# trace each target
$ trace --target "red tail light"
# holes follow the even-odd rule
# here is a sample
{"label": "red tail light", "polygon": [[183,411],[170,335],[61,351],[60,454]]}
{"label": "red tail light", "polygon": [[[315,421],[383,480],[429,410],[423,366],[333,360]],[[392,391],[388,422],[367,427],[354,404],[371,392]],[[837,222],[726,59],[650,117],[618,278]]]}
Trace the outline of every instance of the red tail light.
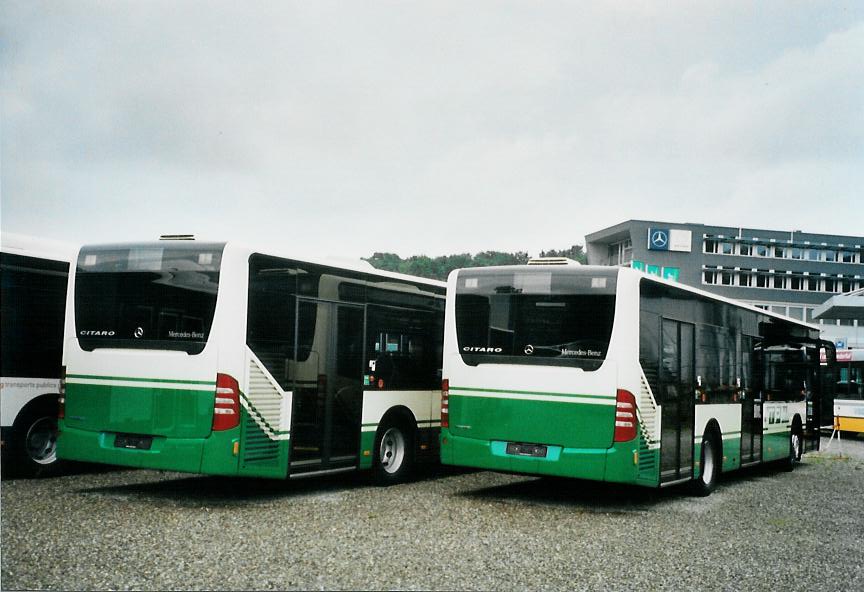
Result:
{"label": "red tail light", "polygon": [[632,440],[637,436],[637,418],[636,401],[634,395],[628,391],[621,389],[617,389],[615,425],[614,436],[614,442],[624,442]]}
{"label": "red tail light", "polygon": [[61,367],[61,371],[59,388],[58,407],[58,411],[57,415],[58,419],[65,419],[65,408],[66,386],[66,367],[65,365]]}
{"label": "red tail light", "polygon": [[217,379],[214,403],[214,411],[212,427],[212,431],[221,431],[231,429],[238,426],[240,417],[239,385],[236,379],[235,379],[228,374],[217,374]]}
{"label": "red tail light", "polygon": [[449,379],[443,379],[442,382],[441,409],[441,428],[449,428]]}

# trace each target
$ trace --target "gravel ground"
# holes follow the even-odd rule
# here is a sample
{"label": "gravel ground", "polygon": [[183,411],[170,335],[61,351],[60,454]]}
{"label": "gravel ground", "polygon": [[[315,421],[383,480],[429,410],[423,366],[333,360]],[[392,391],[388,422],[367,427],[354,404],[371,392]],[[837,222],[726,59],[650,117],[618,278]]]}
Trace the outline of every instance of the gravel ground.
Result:
{"label": "gravel ground", "polygon": [[358,477],[288,482],[221,479],[151,471],[102,470],[37,481],[7,480],[2,483],[2,589],[294,589],[675,590],[864,589],[864,567],[861,554],[864,529],[864,441],[843,441],[844,457],[837,457],[836,444],[827,452],[808,454],[793,474],[763,467],[727,476],[709,498],[691,498],[680,490],[647,490],[569,481],[433,469],[411,484],[378,489]]}

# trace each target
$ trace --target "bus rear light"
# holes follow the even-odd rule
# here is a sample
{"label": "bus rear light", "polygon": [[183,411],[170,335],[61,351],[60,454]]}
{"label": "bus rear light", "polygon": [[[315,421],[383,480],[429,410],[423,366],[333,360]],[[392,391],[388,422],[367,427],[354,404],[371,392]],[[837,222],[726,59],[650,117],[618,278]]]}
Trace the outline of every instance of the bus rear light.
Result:
{"label": "bus rear light", "polygon": [[214,412],[212,426],[212,431],[222,431],[238,427],[240,419],[239,384],[236,379],[229,375],[221,373],[217,375],[217,380],[214,401]]}
{"label": "bus rear light", "polygon": [[64,364],[61,369],[59,388],[57,419],[65,419],[65,408],[66,386],[66,367]]}
{"label": "bus rear light", "polygon": [[638,421],[636,414],[636,403],[635,396],[631,393],[623,389],[618,389],[616,400],[616,414],[614,434],[613,442],[626,442],[634,439],[637,434],[636,426]]}
{"label": "bus rear light", "polygon": [[441,408],[441,428],[449,428],[449,379],[442,379]]}

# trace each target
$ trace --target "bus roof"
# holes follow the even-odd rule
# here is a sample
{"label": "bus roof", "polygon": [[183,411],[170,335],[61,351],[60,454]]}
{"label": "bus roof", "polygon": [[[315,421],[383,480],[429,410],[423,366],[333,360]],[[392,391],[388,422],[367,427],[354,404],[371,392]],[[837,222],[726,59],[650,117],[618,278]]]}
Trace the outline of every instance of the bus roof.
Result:
{"label": "bus roof", "polygon": [[51,260],[62,261],[70,263],[75,259],[78,249],[77,245],[71,243],[27,235],[5,232],[0,235],[0,250],[5,253]]}
{"label": "bus roof", "polygon": [[183,239],[177,240],[163,239],[160,240],[105,244],[87,244],[84,248],[127,248],[135,246],[164,246],[168,244],[183,248],[192,248],[196,245],[223,245],[227,248],[246,251],[250,254],[257,253],[264,255],[300,261],[307,263],[332,267],[397,280],[413,282],[446,289],[446,282],[404,274],[379,270],[361,258],[355,261],[347,258],[323,257],[310,257],[292,253],[283,247],[270,245],[251,245],[233,240],[225,241],[195,240]]}
{"label": "bus roof", "polygon": [[[696,294],[712,300],[723,302],[732,305],[805,327],[811,330],[819,331],[820,329],[817,325],[776,313],[730,298],[723,296],[682,283],[669,280],[630,268],[618,267],[618,272],[635,275],[653,282]],[[465,271],[490,270],[524,271],[528,270],[532,273],[550,272],[587,274],[601,270],[608,273],[612,269],[617,269],[612,266],[590,266],[586,265],[578,266],[556,265],[540,266],[511,265],[505,266],[474,268],[463,268],[454,271],[458,272]]]}

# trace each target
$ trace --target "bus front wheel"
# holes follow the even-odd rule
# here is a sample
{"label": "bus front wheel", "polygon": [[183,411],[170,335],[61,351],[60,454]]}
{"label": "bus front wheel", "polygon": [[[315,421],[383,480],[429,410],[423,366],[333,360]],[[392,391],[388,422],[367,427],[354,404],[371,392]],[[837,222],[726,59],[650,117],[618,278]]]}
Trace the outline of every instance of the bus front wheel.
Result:
{"label": "bus front wheel", "polygon": [[700,473],[698,477],[693,481],[692,486],[693,493],[698,496],[707,496],[711,494],[716,486],[720,470],[720,448],[713,433],[709,432],[703,436],[701,448]]}
{"label": "bus front wheel", "polygon": [[414,430],[407,426],[407,422],[390,420],[382,424],[377,431],[374,452],[375,463],[374,468],[376,480],[380,485],[387,485],[404,482],[410,476],[414,461]]}

